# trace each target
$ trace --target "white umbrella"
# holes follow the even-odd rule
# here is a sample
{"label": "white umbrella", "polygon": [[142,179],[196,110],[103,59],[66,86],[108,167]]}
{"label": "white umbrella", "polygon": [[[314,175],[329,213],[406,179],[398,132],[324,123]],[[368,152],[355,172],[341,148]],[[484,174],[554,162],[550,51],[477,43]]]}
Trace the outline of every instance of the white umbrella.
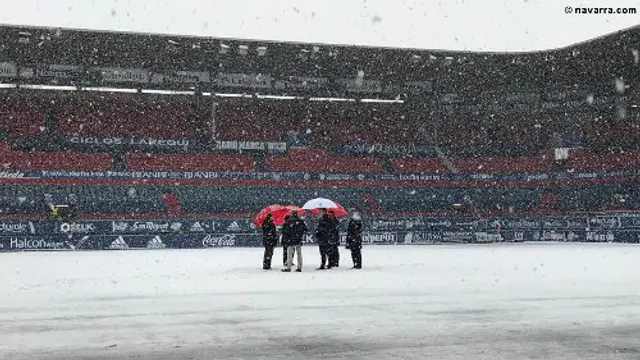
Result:
{"label": "white umbrella", "polygon": [[334,202],[328,199],[322,198],[318,198],[307,201],[302,208],[306,210],[320,209],[324,208],[328,209],[329,208],[336,208],[337,204]]}

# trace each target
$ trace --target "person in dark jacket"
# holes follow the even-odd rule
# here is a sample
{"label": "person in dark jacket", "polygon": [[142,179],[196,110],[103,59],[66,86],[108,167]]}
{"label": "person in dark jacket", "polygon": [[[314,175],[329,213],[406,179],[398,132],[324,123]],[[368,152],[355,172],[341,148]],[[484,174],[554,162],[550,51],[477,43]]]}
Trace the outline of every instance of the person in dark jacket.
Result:
{"label": "person in dark jacket", "polygon": [[263,265],[263,269],[267,270],[271,269],[272,259],[275,248],[278,240],[275,223],[274,225],[272,214],[268,214],[266,218],[261,225],[263,233],[263,244],[264,248]]}
{"label": "person in dark jacket", "polygon": [[363,229],[362,220],[358,212],[354,212],[348,224],[347,229],[346,248],[350,250],[352,258],[353,264],[353,269],[362,269],[362,257],[361,253],[362,245],[362,233]]}
{"label": "person in dark jacket", "polygon": [[287,245],[287,267],[281,271],[290,272],[293,264],[293,256],[295,251],[297,257],[297,267],[296,272],[302,272],[303,261],[301,247],[302,249],[303,238],[307,230],[307,228],[303,220],[299,218],[297,212],[292,211],[290,217],[283,226],[283,233],[287,235],[288,240]]}
{"label": "person in dark jacket", "polygon": [[339,267],[340,254],[339,249],[340,240],[339,231],[339,222],[333,211],[329,211],[330,230],[329,239],[329,267]]}
{"label": "person in dark jacket", "polygon": [[[286,266],[287,264],[287,247],[284,235],[284,223],[282,227],[281,241],[283,252],[283,266]],[[290,217],[288,214],[284,219],[285,223],[287,222]]]}
{"label": "person in dark jacket", "polygon": [[327,261],[329,257],[329,238],[331,229],[330,228],[331,226],[329,217],[327,213],[326,214],[326,209],[322,209],[322,214],[316,228],[315,235],[317,242],[319,246],[319,250],[321,257],[321,264],[318,270],[323,270],[329,265],[329,269],[331,264],[327,264]]}

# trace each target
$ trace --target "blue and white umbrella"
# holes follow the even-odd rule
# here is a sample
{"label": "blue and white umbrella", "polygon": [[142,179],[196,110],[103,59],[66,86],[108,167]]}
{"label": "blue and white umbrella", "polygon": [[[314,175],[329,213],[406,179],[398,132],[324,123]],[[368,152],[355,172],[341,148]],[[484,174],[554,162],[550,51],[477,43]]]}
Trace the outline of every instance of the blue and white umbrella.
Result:
{"label": "blue and white umbrella", "polygon": [[328,199],[324,198],[318,198],[307,201],[302,208],[306,210],[322,209],[323,208],[327,209],[332,208],[336,208],[338,205],[334,202]]}

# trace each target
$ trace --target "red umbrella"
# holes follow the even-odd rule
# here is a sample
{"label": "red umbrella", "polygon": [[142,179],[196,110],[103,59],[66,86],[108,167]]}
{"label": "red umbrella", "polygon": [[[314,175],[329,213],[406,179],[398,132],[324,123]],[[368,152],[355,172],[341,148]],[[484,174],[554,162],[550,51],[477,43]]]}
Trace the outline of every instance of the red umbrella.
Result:
{"label": "red umbrella", "polygon": [[288,215],[293,211],[297,211],[300,216],[305,211],[299,207],[292,205],[283,206],[278,204],[274,204],[266,207],[259,212],[254,218],[253,223],[256,226],[261,226],[267,215],[271,214],[273,218],[274,224],[278,225],[282,225],[284,222],[284,218]]}
{"label": "red umbrella", "polygon": [[[336,216],[348,216],[350,215],[348,211],[342,206],[336,202],[335,203],[337,205],[335,208],[331,208],[327,209],[327,211],[331,211],[335,213]],[[315,209],[311,210],[312,213],[317,214],[321,213],[321,209]]]}
{"label": "red umbrella", "polygon": [[273,213],[284,208],[283,206],[278,204],[273,204],[275,205],[271,205],[264,208],[255,216],[253,220],[253,224],[256,226],[260,226],[265,219],[268,214],[272,214],[273,216]]}
{"label": "red umbrella", "polygon": [[274,220],[274,224],[278,225],[282,225],[285,221],[285,217],[291,214],[292,211],[296,211],[298,215],[299,216],[303,215],[305,210],[297,206],[293,205],[288,205],[283,207],[283,209],[276,211],[273,215]]}

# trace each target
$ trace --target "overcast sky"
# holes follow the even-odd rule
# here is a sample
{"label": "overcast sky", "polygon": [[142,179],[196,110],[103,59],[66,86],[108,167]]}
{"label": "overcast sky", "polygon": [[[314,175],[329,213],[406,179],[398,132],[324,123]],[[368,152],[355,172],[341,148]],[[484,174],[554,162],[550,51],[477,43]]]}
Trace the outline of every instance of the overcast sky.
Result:
{"label": "overcast sky", "polygon": [[172,34],[321,43],[350,44],[412,48],[481,51],[524,51],[556,48],[583,41],[635,25],[640,23],[640,15],[565,14],[565,7],[629,7],[640,8],[640,0],[307,0],[0,0],[0,23]]}

